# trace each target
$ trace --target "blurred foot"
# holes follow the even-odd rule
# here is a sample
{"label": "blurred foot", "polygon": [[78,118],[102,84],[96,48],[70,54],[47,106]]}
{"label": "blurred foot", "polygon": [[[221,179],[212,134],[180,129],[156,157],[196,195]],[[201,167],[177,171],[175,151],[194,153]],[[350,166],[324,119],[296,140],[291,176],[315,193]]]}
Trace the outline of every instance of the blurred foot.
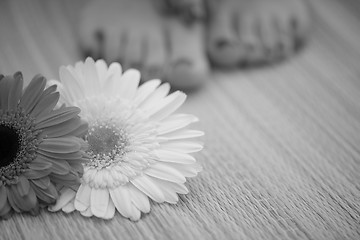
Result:
{"label": "blurred foot", "polygon": [[164,11],[165,13],[169,13],[173,15],[175,15],[180,18],[184,21],[187,22],[191,22],[195,20],[202,20],[205,16],[205,11],[204,0],[161,0],[163,3]]}
{"label": "blurred foot", "polygon": [[287,58],[293,55],[307,38],[311,22],[308,6],[306,0],[207,0],[209,20],[207,30],[207,52],[212,63],[220,67],[231,68],[245,65],[266,64],[276,62]]}
{"label": "blurred foot", "polygon": [[173,87],[186,90],[199,86],[205,80],[208,70],[208,66],[203,45],[203,29],[201,25],[196,23],[189,25],[182,22],[178,18],[161,14],[161,1],[157,0],[110,0],[104,1],[96,0],[88,4],[82,12],[79,28],[81,46],[86,54],[96,58],[103,58],[109,63],[115,61],[120,62],[124,69],[135,68],[141,71],[143,80],[147,80],[157,78],[170,82]]}

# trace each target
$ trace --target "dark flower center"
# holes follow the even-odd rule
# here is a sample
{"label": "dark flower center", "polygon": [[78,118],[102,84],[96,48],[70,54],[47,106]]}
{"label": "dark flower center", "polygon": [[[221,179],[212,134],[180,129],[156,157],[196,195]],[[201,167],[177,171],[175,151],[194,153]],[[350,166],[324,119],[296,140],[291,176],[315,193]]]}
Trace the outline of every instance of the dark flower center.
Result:
{"label": "dark flower center", "polygon": [[111,153],[117,146],[117,145],[120,140],[121,136],[111,128],[107,128],[103,127],[105,128],[100,128],[95,131],[90,131],[90,132],[87,139],[89,144],[90,150],[95,154],[103,154],[101,153],[107,154]]}
{"label": "dark flower center", "polygon": [[127,150],[128,140],[127,135],[125,131],[114,124],[110,122],[101,122],[92,124],[86,137],[86,141],[88,142],[89,146],[87,153],[91,156],[91,160],[86,165],[96,168],[101,168],[106,167],[112,164],[112,163],[121,161],[123,157]]}
{"label": "dark flower center", "polygon": [[20,146],[19,142],[19,138],[18,134],[16,130],[10,127],[2,125],[0,125],[0,167],[3,167],[8,165],[14,161],[18,152]]}
{"label": "dark flower center", "polygon": [[31,116],[25,114],[24,110],[20,109],[4,111],[0,108],[0,181],[7,184],[12,184],[12,181],[24,171],[27,169],[27,165],[36,158],[38,145],[41,141],[41,131],[35,129],[34,120]]}

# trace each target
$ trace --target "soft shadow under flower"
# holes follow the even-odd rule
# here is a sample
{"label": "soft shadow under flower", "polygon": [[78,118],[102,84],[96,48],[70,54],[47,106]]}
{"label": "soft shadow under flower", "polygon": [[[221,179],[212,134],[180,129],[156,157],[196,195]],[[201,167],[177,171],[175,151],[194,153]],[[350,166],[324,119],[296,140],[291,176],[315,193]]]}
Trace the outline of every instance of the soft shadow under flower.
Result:
{"label": "soft shadow under flower", "polygon": [[61,209],[66,212],[79,211],[83,215],[89,217],[93,215],[100,218],[109,219],[113,218],[116,210],[123,216],[132,220],[139,220],[142,212],[147,214],[150,210],[149,196],[153,201],[161,203],[166,202],[174,204],[178,201],[178,194],[185,194],[189,192],[184,184],[187,177],[194,177],[201,169],[194,157],[189,154],[202,150],[202,144],[192,139],[204,135],[201,131],[186,129],[188,125],[198,120],[195,116],[186,114],[173,114],[185,101],[187,95],[178,91],[168,95],[170,87],[167,83],[161,85],[161,80],[150,80],[139,87],[140,73],[136,70],[132,69],[122,73],[121,66],[117,63],[113,63],[108,67],[102,59],[95,62],[90,57],[84,62],[79,62],[74,66],[61,67],[60,72],[61,83],[58,83],[63,102],[81,108],[81,116],[89,122],[89,130],[85,138],[89,146],[87,153],[91,159],[84,164],[84,172],[79,189],[75,191],[67,188],[62,189],[62,193],[55,206],[49,207],[50,211],[57,211]]}
{"label": "soft shadow under flower", "polygon": [[86,153],[82,150],[86,144],[81,138],[87,131],[87,124],[79,119],[80,108],[74,107],[56,107],[59,99],[59,94],[56,90],[56,84],[45,89],[46,79],[39,75],[34,77],[23,92],[23,78],[21,73],[17,72],[12,76],[6,76],[0,75],[0,217],[8,218],[13,210],[17,212],[29,212],[37,215],[40,206],[46,206],[55,203],[58,196],[58,188],[65,186],[71,188],[77,186],[79,178],[83,171],[82,162]]}

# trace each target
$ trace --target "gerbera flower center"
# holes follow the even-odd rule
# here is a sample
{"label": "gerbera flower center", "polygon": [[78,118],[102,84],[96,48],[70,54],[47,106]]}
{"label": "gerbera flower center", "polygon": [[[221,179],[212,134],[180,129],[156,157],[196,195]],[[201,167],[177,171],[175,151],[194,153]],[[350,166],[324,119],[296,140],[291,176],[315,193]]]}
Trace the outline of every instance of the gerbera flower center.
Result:
{"label": "gerbera flower center", "polygon": [[116,163],[122,160],[124,155],[127,151],[128,142],[128,138],[126,132],[121,128],[114,123],[104,121],[106,122],[98,122],[91,125],[88,133],[86,139],[89,145],[88,153],[91,157],[90,162],[86,165],[99,169],[110,166],[112,163]]}
{"label": "gerbera flower center", "polygon": [[0,125],[0,167],[3,167],[9,165],[15,158],[17,154],[19,147],[19,137],[17,133],[17,131],[10,127],[4,125]]}
{"label": "gerbera flower center", "polygon": [[6,183],[10,183],[15,177],[20,175],[27,168],[27,164],[36,158],[36,150],[41,140],[40,131],[35,129],[34,124],[34,119],[30,116],[20,109],[15,109],[17,110],[0,111],[0,180]]}

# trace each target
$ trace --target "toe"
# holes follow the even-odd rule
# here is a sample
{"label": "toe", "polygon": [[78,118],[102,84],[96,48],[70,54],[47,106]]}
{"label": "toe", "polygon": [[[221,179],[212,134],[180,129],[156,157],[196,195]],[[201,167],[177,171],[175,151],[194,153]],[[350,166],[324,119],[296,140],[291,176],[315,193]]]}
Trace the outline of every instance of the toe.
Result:
{"label": "toe", "polygon": [[101,58],[103,55],[103,46],[104,46],[103,42],[104,38],[104,34],[102,30],[98,29],[83,29],[83,30],[80,34],[79,39],[80,37],[81,48],[82,54],[86,57],[90,56],[94,58],[95,59]]}
{"label": "toe", "polygon": [[207,76],[207,72],[195,65],[198,63],[196,63],[187,59],[179,59],[176,61],[172,62],[172,66],[168,70],[166,79],[168,80],[175,89],[181,89],[179,90],[189,91],[198,88],[205,81]]}
{"label": "toe", "polygon": [[296,4],[293,15],[294,19],[294,25],[296,32],[299,37],[304,36],[309,32],[312,19],[309,3],[306,1],[296,1]]}
{"label": "toe", "polygon": [[83,53],[84,57],[90,56],[96,59],[103,57],[104,43],[105,36],[106,34],[104,25],[99,20],[99,16],[97,8],[99,7],[97,2],[94,2],[94,4],[89,4],[80,12],[79,17],[79,21],[77,25],[77,34],[79,38],[80,47]]}
{"label": "toe", "polygon": [[240,61],[244,64],[251,65],[256,64],[262,62],[265,58],[265,54],[264,45],[262,44],[260,31],[261,29],[261,19],[257,15],[249,14],[244,14],[240,20],[239,27],[239,36],[241,45],[243,50]]}
{"label": "toe", "polygon": [[142,34],[135,32],[133,32],[129,31],[126,43],[127,43],[126,46],[124,55],[123,64],[125,69],[133,68],[137,69],[141,71],[143,66],[143,60],[145,56],[145,38]]}
{"label": "toe", "polygon": [[124,52],[123,46],[125,38],[125,32],[119,29],[115,30],[112,30],[108,31],[105,37],[104,50],[104,56],[105,60],[109,63],[116,61],[118,61],[124,57],[120,55]]}
{"label": "toe", "polygon": [[167,22],[167,26],[169,39],[169,64],[166,70],[166,80],[170,82],[172,86],[178,89],[189,90],[200,86],[205,80],[208,73],[209,69],[204,47],[204,30],[202,25],[197,23],[190,26],[182,24],[179,20],[172,20]]}
{"label": "toe", "polygon": [[295,44],[296,49],[300,48],[301,46],[305,41],[310,31],[311,25],[310,27],[310,22],[312,18],[311,13],[308,6],[304,4],[302,6],[301,4],[297,10],[298,11],[294,11],[291,22],[290,29],[293,34],[296,45]]}
{"label": "toe", "polygon": [[275,17],[271,16],[268,17],[264,18],[266,17],[261,18],[259,27],[260,29],[260,39],[262,46],[263,44],[264,56],[264,61],[269,63],[275,60],[277,54],[276,54],[278,43],[279,36],[277,32],[275,21]]}
{"label": "toe", "polygon": [[279,38],[278,47],[278,51],[277,55],[278,59],[281,59],[290,57],[294,52],[295,44],[293,32],[291,30],[291,14],[290,14],[280,17],[280,15],[277,19],[277,26]]}
{"label": "toe", "polygon": [[165,64],[166,59],[166,54],[164,36],[163,34],[151,33],[151,35],[147,37],[147,42],[145,51],[146,51],[144,63],[143,74],[143,80],[157,79],[161,79],[163,76],[163,71]]}
{"label": "toe", "polygon": [[235,29],[234,24],[234,15],[235,15],[231,9],[225,8],[224,6],[217,12],[213,11],[213,15],[208,27],[208,40],[207,44],[208,52],[210,59],[215,65],[222,67],[235,67],[238,62],[240,57],[238,36]]}

